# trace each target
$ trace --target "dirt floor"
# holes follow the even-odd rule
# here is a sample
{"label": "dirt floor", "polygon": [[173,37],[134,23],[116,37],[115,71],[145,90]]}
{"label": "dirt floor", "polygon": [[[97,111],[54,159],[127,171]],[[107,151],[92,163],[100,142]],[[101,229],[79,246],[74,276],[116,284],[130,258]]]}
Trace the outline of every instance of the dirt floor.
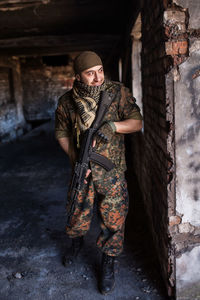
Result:
{"label": "dirt floor", "polygon": [[[149,240],[146,235],[145,226],[141,223],[133,224],[131,233],[129,217],[128,222],[129,233],[127,237],[123,254],[117,259],[115,268],[116,286],[114,292],[110,295],[104,296],[99,293],[98,282],[101,254],[94,244],[99,231],[98,220],[94,217],[91,229],[85,239],[85,243],[77,263],[66,268],[61,264],[61,258],[66,248],[70,247],[70,241],[65,234],[65,208],[67,187],[70,171],[68,159],[59,147],[53,136],[53,123],[48,123],[37,128],[16,142],[0,146],[0,262],[0,300],[59,300],[70,299],[74,300],[115,299],[162,300],[167,299],[162,284],[154,259],[150,252]],[[142,206],[138,205],[137,217],[141,212]]]}

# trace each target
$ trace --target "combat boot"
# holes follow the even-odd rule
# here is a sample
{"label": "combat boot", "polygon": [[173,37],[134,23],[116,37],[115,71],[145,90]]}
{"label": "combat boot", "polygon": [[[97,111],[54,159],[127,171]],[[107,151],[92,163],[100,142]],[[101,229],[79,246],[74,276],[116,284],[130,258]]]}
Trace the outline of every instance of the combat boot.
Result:
{"label": "combat boot", "polygon": [[75,238],[72,239],[72,244],[71,246],[67,251],[63,258],[63,264],[66,268],[69,264],[72,264],[76,259],[83,245],[83,236]]}
{"label": "combat boot", "polygon": [[113,291],[115,283],[114,272],[114,267],[115,257],[106,255],[107,254],[103,253],[101,271],[100,290],[101,293],[105,295]]}

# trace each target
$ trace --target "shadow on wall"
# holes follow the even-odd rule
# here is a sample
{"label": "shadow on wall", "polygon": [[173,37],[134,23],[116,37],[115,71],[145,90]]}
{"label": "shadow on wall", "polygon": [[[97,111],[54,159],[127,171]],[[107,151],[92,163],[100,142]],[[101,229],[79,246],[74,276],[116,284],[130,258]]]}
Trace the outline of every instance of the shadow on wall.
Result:
{"label": "shadow on wall", "polygon": [[126,222],[126,229],[125,238],[127,244],[130,248],[134,258],[141,267],[146,277],[150,282],[154,283],[156,288],[158,289],[160,293],[165,299],[169,299],[167,296],[166,288],[162,279],[161,272],[158,260],[154,246],[152,237],[149,229],[148,222],[148,218],[146,214],[145,209],[142,198],[142,194],[140,190],[137,178],[132,169],[127,169],[126,176],[128,184],[129,196],[129,211]]}

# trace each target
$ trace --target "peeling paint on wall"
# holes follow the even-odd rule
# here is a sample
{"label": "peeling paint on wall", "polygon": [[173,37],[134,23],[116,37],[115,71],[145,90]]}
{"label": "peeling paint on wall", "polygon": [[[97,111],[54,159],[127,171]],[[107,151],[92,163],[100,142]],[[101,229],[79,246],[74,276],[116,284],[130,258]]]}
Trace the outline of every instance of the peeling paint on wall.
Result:
{"label": "peeling paint on wall", "polygon": [[189,9],[189,13],[190,17],[189,22],[189,28],[199,28],[200,20],[200,13],[199,15],[200,8],[200,4],[199,0],[173,0],[173,4],[174,3],[182,7],[187,8]]}
{"label": "peeling paint on wall", "polygon": [[177,298],[180,299],[190,300],[193,299],[197,299],[197,295],[199,295],[200,297],[200,284],[199,286],[200,278],[199,258],[200,256],[200,246],[198,246],[189,251],[188,251],[183,254],[178,258],[177,259],[176,263],[177,267],[177,276],[176,280],[177,286]]}
{"label": "peeling paint on wall", "polygon": [[200,101],[199,97],[200,93],[200,79],[199,75],[200,63],[199,65],[200,57],[200,51],[193,52],[188,60],[179,67],[181,77],[180,81],[175,83],[176,97],[175,104],[177,113],[176,114],[176,139],[177,145],[176,149],[177,165],[177,209],[183,216],[183,222],[189,222],[196,226],[200,226],[200,208],[199,204],[200,198],[200,158],[199,160],[200,154],[199,148],[200,140]]}

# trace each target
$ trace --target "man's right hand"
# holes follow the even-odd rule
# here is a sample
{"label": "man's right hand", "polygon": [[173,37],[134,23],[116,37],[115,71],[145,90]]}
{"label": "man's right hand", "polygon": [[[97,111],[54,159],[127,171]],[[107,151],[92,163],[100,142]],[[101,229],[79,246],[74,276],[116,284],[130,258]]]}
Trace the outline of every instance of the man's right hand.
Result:
{"label": "man's right hand", "polygon": [[86,173],[86,174],[85,178],[84,183],[87,184],[87,179],[89,176],[91,172],[91,169],[88,169]]}

